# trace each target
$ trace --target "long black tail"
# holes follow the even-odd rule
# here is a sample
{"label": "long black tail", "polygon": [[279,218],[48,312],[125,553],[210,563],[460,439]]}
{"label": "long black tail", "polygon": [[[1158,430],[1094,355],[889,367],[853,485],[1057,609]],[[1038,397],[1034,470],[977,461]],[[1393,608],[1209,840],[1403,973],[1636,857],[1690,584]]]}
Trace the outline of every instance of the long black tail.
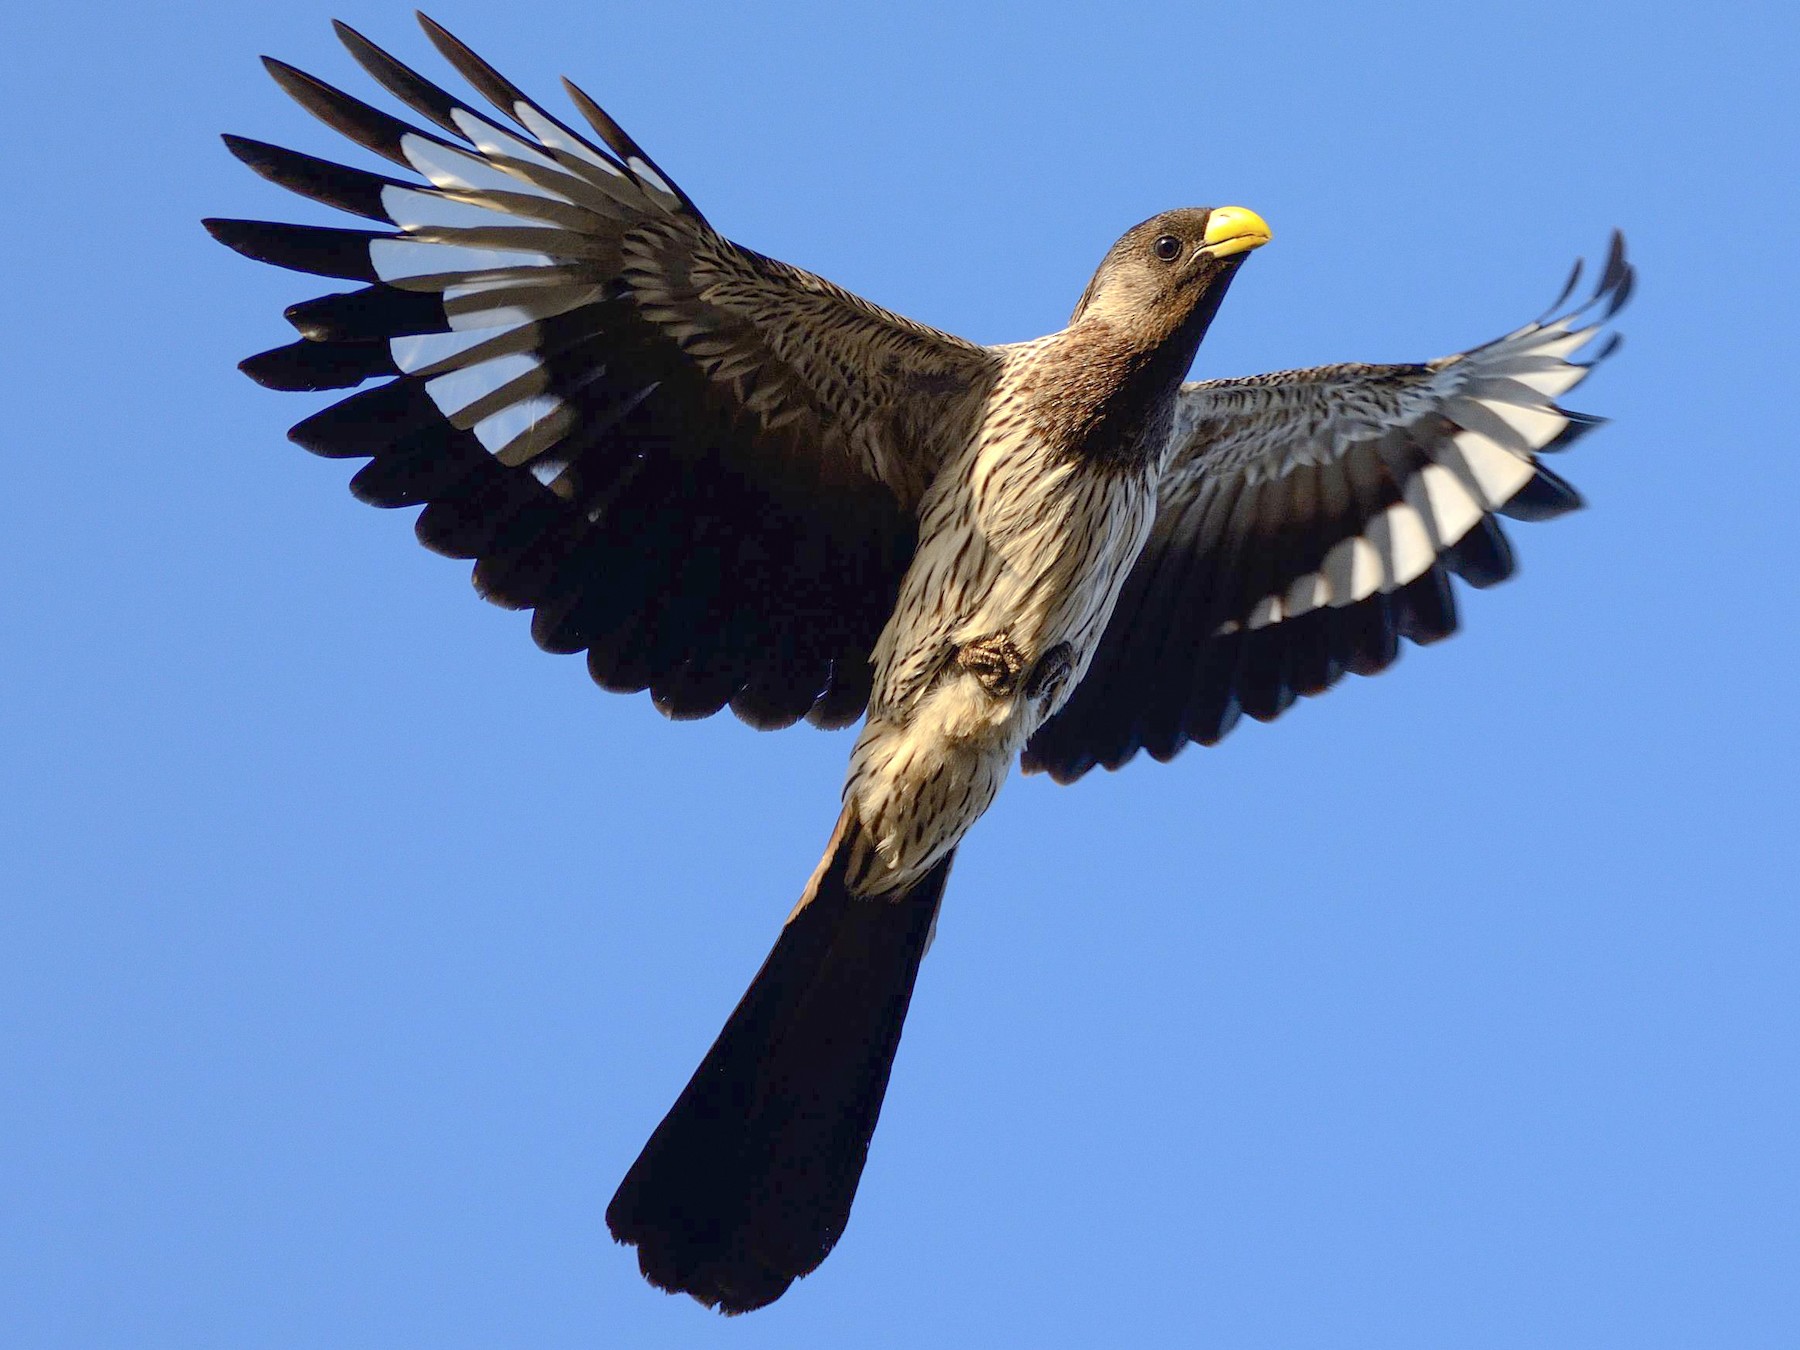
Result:
{"label": "long black tail", "polygon": [[654,1284],[735,1314],[763,1307],[823,1261],[845,1229],[884,1095],[913,988],[952,860],[947,856],[908,891],[868,898],[851,895],[845,877],[861,847],[853,815],[847,808],[829,852],[776,944],[707,1055],[624,1179],[606,1212],[613,1238],[638,1247],[641,1271]]}

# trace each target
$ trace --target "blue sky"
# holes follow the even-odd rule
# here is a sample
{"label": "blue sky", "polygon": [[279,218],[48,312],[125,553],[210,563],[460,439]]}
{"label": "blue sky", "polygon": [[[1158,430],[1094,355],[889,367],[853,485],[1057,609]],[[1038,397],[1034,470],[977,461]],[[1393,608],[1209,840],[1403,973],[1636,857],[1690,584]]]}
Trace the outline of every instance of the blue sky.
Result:
{"label": "blue sky", "polygon": [[14,15],[0,65],[7,115],[7,489],[0,493],[0,772],[9,786],[0,820],[0,1342],[17,1347],[1196,1345],[1228,1347],[1787,1347],[1800,1343],[1800,896],[1796,895],[1795,339],[1797,174],[1789,5],[1087,5],[440,5],[435,14],[524,87],[550,97],[565,70],[601,98],[728,233],[921,319],[988,342],[1056,328],[1116,234],[1169,205],[1243,202],[1277,234],[1242,273],[1199,360],[1204,374],[1438,355],[1511,329],[1619,224],[1643,273],[1623,353],[1570,401],[1615,420],[1561,464],[1592,509],[1552,525],[1513,527],[1521,576],[1464,602],[1462,635],[1208,750],[1059,788],[1016,778],[962,851],[848,1236],[824,1268],[768,1311],[731,1323],[646,1288],[601,1222],[610,1192],[750,977],[830,831],[848,736],[666,722],[530,646],[524,619],[477,603],[465,573],[344,492],[349,467],[303,455],[282,434],[311,404],[251,386],[233,363],[286,339],[278,310],[315,289],[211,244],[200,215],[317,215],[242,170],[214,139],[225,129],[335,156],[341,145],[265,80],[262,51],[364,90],[325,22],[336,13],[422,67],[433,59],[403,6],[272,5],[42,6]]}

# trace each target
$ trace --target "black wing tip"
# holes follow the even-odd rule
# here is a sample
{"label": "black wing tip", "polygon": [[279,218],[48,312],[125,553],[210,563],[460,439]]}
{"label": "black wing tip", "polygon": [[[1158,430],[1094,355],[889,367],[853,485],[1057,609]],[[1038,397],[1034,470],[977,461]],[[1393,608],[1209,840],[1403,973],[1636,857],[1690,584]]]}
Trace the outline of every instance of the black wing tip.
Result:
{"label": "black wing tip", "polygon": [[462,45],[443,25],[434,19],[422,9],[413,10],[415,20],[428,37],[435,42],[440,38]]}
{"label": "black wing tip", "polygon": [[268,370],[273,354],[281,349],[273,349],[273,352],[264,352],[245,358],[237,363],[237,369],[253,381],[265,388],[280,388],[279,383],[271,383],[272,377]]}
{"label": "black wing tip", "polygon": [[[442,138],[395,117],[287,63],[264,56],[264,65],[279,86],[308,112],[357,145],[398,164],[411,167],[402,146],[406,136],[411,135],[449,146]],[[358,48],[347,42],[354,57]]]}
{"label": "black wing tip", "polygon": [[1546,323],[1573,295],[1579,283],[1585,267],[1585,259],[1578,256],[1564,284],[1550,303],[1541,313],[1536,321],[1540,324]]}
{"label": "black wing tip", "polygon": [[201,220],[202,226],[214,240],[240,254],[256,261],[269,261],[262,256],[262,240],[272,223],[236,218],[207,217]]}
{"label": "black wing tip", "polygon": [[343,450],[335,440],[315,435],[311,424],[313,419],[309,418],[290,427],[285,436],[293,444],[313,455],[331,459],[356,457],[354,453]]}
{"label": "black wing tip", "polygon": [[1044,775],[1059,786],[1068,786],[1079,780],[1093,765],[1074,765],[1051,761],[1037,755],[1022,751],[1020,762],[1021,773],[1027,775]]}
{"label": "black wing tip", "polygon": [[1564,452],[1587,434],[1610,423],[1610,418],[1558,408],[1558,412],[1567,420],[1568,424],[1561,432],[1537,451],[1538,455]]}
{"label": "black wing tip", "polygon": [[1636,292],[1637,272],[1634,266],[1627,264],[1624,268],[1618,283],[1612,292],[1603,314],[1603,318],[1610,320],[1622,310]]}
{"label": "black wing tip", "polygon": [[488,65],[447,28],[422,10],[415,9],[414,17],[424,34],[443,58],[463,73],[463,62],[467,61],[485,69]]}
{"label": "black wing tip", "polygon": [[229,153],[235,158],[262,176],[273,180],[278,165],[286,159],[298,157],[300,152],[295,152],[269,142],[232,133],[221,133],[220,138]]}
{"label": "black wing tip", "polygon": [[1498,508],[1499,513],[1511,519],[1532,522],[1554,519],[1583,508],[1586,503],[1577,490],[1565,480],[1544,466],[1538,464],[1536,474],[1516,493]]}
{"label": "black wing tip", "polygon": [[[1629,260],[1624,232],[1616,227],[1610,233],[1606,257],[1591,295],[1563,317],[1570,319],[1597,310],[1599,322],[1605,322],[1616,316],[1634,294],[1636,282],[1636,270]],[[1578,257],[1566,281],[1552,302],[1535,321],[1540,326],[1550,322],[1575,293],[1585,269],[1585,259]]]}
{"label": "black wing tip", "polygon": [[358,30],[342,20],[332,19],[332,24],[335,36],[359,65],[378,80],[382,82],[381,67],[401,65],[396,59]]}
{"label": "black wing tip", "polygon": [[1615,227],[1611,233],[1607,261],[1595,297],[1596,302],[1604,300],[1604,307],[1600,315],[1603,320],[1610,320],[1622,309],[1632,296],[1636,283],[1636,269],[1628,260],[1626,240],[1622,230]]}
{"label": "black wing tip", "polygon": [[216,241],[251,259],[295,271],[340,279],[378,282],[369,254],[369,245],[373,240],[391,237],[389,233],[229,218],[206,218],[201,222]]}
{"label": "black wing tip", "polygon": [[[698,219],[702,218],[699,210],[678,183],[657,164],[588,93],[566,76],[561,79],[565,92],[623,168],[641,187],[673,195],[683,210]],[[658,182],[649,184],[638,168],[639,163],[648,168]]]}
{"label": "black wing tip", "polygon": [[[1059,785],[1070,785],[1098,766],[1093,756],[1078,749],[1072,752],[1051,742],[1039,744],[1036,736],[1020,751],[1020,772],[1029,775],[1043,774]],[[1054,731],[1050,724],[1046,724],[1046,729]]]}
{"label": "black wing tip", "polygon": [[794,726],[810,712],[811,704],[797,709],[792,702],[784,702],[757,688],[747,687],[732,696],[726,704],[737,718],[754,731],[778,731]]}
{"label": "black wing tip", "polygon": [[1599,366],[1615,354],[1624,344],[1624,335],[1616,330],[1607,334],[1605,339],[1597,350],[1585,360],[1584,364],[1590,369]]}
{"label": "black wing tip", "polygon": [[415,11],[415,16],[426,36],[443,59],[449,64],[479,93],[506,116],[517,122],[516,104],[526,100],[522,91],[447,29],[421,11]]}
{"label": "black wing tip", "polygon": [[1636,270],[1628,258],[1625,237],[1622,231],[1615,227],[1610,236],[1607,256],[1593,294],[1581,307],[1579,313],[1598,308],[1601,322],[1610,320],[1620,312],[1634,293],[1636,281]]}
{"label": "black wing tip", "polygon": [[225,133],[220,137],[231,154],[265,180],[297,194],[364,218],[389,224],[393,223],[381,197],[389,186],[405,186],[394,179],[328,161],[256,139]]}
{"label": "black wing tip", "polygon": [[349,26],[338,25],[338,37],[355,61],[384,88],[408,106],[448,133],[466,142],[469,138],[456,119],[456,113],[466,111],[455,97]]}
{"label": "black wing tip", "polygon": [[1619,282],[1627,268],[1626,255],[1626,244],[1623,232],[1620,228],[1614,226],[1609,238],[1608,254],[1599,288],[1605,290]]}
{"label": "black wing tip", "polygon": [[399,375],[387,344],[372,342],[345,343],[302,340],[248,357],[238,363],[238,369],[261,386],[279,391],[321,391],[353,388],[373,378]]}
{"label": "black wing tip", "polygon": [[237,369],[261,387],[289,391],[295,387],[286,380],[282,368],[285,352],[283,348],[277,348],[245,358],[237,363]]}
{"label": "black wing tip", "polygon": [[350,97],[323,80],[281,59],[265,54],[260,59],[266,71],[282,90],[316,115],[320,115],[316,106],[320,100],[346,99]]}

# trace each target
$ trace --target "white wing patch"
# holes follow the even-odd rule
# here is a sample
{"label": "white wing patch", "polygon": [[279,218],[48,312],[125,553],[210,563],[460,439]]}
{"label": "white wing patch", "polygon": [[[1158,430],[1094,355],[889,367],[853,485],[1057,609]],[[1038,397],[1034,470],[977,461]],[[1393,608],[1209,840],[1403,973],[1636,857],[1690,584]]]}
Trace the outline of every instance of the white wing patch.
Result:
{"label": "white wing patch", "polygon": [[531,350],[538,337],[535,325],[526,323],[510,327],[478,328],[451,332],[401,336],[390,340],[389,347],[396,365],[403,373],[429,377],[510,352]]}
{"label": "white wing patch", "polygon": [[451,119],[467,138],[491,161],[510,160],[533,165],[559,175],[566,173],[559,163],[517,137],[500,129],[490,122],[461,107],[451,111]]}
{"label": "white wing patch", "polygon": [[562,278],[549,275],[533,286],[533,279],[490,279],[447,286],[442,292],[445,311],[452,330],[464,330],[519,325],[560,315],[602,299],[603,292],[600,286],[573,287],[553,284]]}
{"label": "white wing patch", "polygon": [[1509,425],[1534,451],[1548,444],[1568,426],[1568,419],[1552,408],[1503,403],[1489,399],[1482,399],[1482,404]]}
{"label": "white wing patch", "polygon": [[537,393],[512,401],[476,421],[472,429],[482,445],[504,464],[517,465],[529,462],[559,441],[569,430],[573,416],[561,399],[552,394]]}
{"label": "white wing patch", "polygon": [[[549,377],[536,353],[541,322],[599,299],[600,287],[583,283],[582,240],[571,236],[566,256],[545,252],[539,247],[505,248],[508,228],[549,226],[520,232],[534,244],[555,234],[556,210],[541,206],[542,215],[530,215],[532,199],[573,205],[572,198],[504,168],[505,164],[528,165],[546,175],[569,176],[563,164],[481,118],[457,108],[452,120],[488,159],[481,160],[415,135],[401,141],[407,159],[441,191],[392,187],[382,190],[382,206],[409,237],[371,241],[369,256],[379,278],[392,285],[440,291],[451,332],[392,338],[389,351],[401,372],[424,376],[426,392],[451,424],[467,430],[504,465],[526,465],[537,480],[553,489],[569,463],[551,452],[576,422],[573,410],[548,389]],[[464,231],[475,231],[483,247],[453,242]],[[580,157],[600,171],[591,151]],[[559,138],[570,146],[578,143],[564,132]]]}
{"label": "white wing patch", "polygon": [[623,179],[625,174],[561,125],[528,102],[520,100],[513,104],[513,113],[540,143],[569,155],[613,178]]}
{"label": "white wing patch", "polygon": [[1459,542],[1485,513],[1483,506],[1453,473],[1440,462],[1428,465],[1406,485],[1406,499],[1431,531],[1438,551]]}
{"label": "white wing patch", "polygon": [[554,267],[559,260],[541,252],[492,248],[480,248],[402,238],[371,240],[369,251],[372,264],[381,280],[404,289],[419,289],[408,284],[429,278],[503,274],[510,279],[530,279],[510,276],[514,269]]}
{"label": "white wing patch", "polygon": [[[1400,499],[1367,518],[1358,533],[1331,544],[1318,568],[1253,601],[1216,631],[1253,630],[1327,606],[1341,607],[1398,590],[1421,577],[1491,512],[1505,508],[1538,474],[1537,457],[1577,422],[1554,402],[1585,379],[1590,366],[1572,358],[1602,331],[1600,322],[1576,328],[1576,314],[1526,326],[1490,344],[1419,367],[1334,367],[1242,381],[1215,381],[1185,386],[1175,434],[1179,448],[1164,482],[1165,500],[1172,501],[1227,473],[1253,483],[1324,470],[1358,452],[1368,457],[1393,432],[1420,454],[1398,484]],[[1593,301],[1613,300],[1608,318],[1629,291],[1629,271],[1616,256]]]}
{"label": "white wing patch", "polygon": [[1456,473],[1489,510],[1497,509],[1519,491],[1533,476],[1534,470],[1529,460],[1513,454],[1486,436],[1479,433],[1466,431],[1457,434],[1439,453],[1438,461]]}
{"label": "white wing patch", "polygon": [[[532,354],[515,353],[456,369],[426,381],[426,391],[440,410],[454,425],[468,426],[485,414],[465,418],[466,411],[493,399],[535,376],[540,385],[543,379],[541,362]],[[537,390],[530,390],[519,395],[524,398]]]}
{"label": "white wing patch", "polygon": [[493,227],[515,222],[517,215],[446,196],[440,192],[417,188],[387,186],[382,189],[381,202],[390,219],[404,230],[411,232],[430,228],[469,229]]}
{"label": "white wing patch", "polygon": [[404,289],[441,294],[450,332],[391,338],[390,354],[401,373],[422,377],[427,394],[452,425],[471,431],[486,449],[507,466],[525,465],[538,481],[553,488],[569,465],[554,449],[576,424],[576,412],[553,392],[538,349],[544,322],[604,299],[592,227],[686,209],[678,190],[639,155],[614,160],[529,101],[518,99],[511,109],[534,143],[461,106],[450,108],[447,119],[474,148],[468,152],[416,131],[399,137],[398,151],[431,186],[384,186],[380,204],[402,235],[370,241],[369,260],[380,281]]}
{"label": "white wing patch", "polygon": [[1333,607],[1343,607],[1376,593],[1380,588],[1383,577],[1382,561],[1377,549],[1368,538],[1353,536],[1337,543],[1326,555],[1320,572],[1330,588],[1329,604]]}
{"label": "white wing patch", "polygon": [[1436,553],[1417,513],[1403,501],[1387,508],[1370,521],[1365,534],[1381,555],[1384,569],[1382,588],[1384,592],[1395,590],[1422,575],[1435,561]]}

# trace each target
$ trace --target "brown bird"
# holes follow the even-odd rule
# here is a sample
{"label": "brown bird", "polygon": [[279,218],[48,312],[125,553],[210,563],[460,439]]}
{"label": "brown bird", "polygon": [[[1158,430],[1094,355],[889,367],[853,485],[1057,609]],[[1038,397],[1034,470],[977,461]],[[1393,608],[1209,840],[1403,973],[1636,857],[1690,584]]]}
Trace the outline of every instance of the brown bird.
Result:
{"label": "brown bird", "polygon": [[1539,460],[1599,422],[1555,404],[1617,341],[1577,361],[1633,285],[1618,237],[1592,300],[1469,351],[1418,365],[1347,365],[1185,385],[1182,381],[1236,271],[1271,231],[1243,207],[1173,209],[1132,228],[1110,248],[1063,330],[1025,343],[984,348],[897,316],[808,273],[731,243],[589,97],[568,85],[592,137],[543,110],[432,21],[421,20],[437,49],[503,116],[482,115],[340,24],[338,33],[365,70],[436,130],[421,129],[272,59],[276,82],[332,128],[409,171],[390,178],[233,136],[227,146],[257,172],[297,193],[382,223],[375,231],[212,219],[214,237],[253,259],[364,285],[289,307],[299,340],[241,363],[254,380],[284,390],[379,384],[295,425],[292,440],[324,456],[365,458],[351,491],[376,506],[423,506],[416,528],[426,546],[474,562],[475,588],[496,604],[533,610],[532,637],[550,652],[582,653],[603,688],[642,691],[677,719],[731,710],[755,727],[862,725],[831,841],[777,943],[714,1045],[619,1187],[606,1218],[651,1281],[732,1313],[764,1306],[821,1263],[844,1230],[955,849],[1019,758],[1061,780],[1223,736],[1243,713],[1264,721],[1351,672],[1370,674],[1456,627],[1450,576],[1486,587],[1513,569],[1495,514],[1538,520],[1579,506],[1578,496]]}

